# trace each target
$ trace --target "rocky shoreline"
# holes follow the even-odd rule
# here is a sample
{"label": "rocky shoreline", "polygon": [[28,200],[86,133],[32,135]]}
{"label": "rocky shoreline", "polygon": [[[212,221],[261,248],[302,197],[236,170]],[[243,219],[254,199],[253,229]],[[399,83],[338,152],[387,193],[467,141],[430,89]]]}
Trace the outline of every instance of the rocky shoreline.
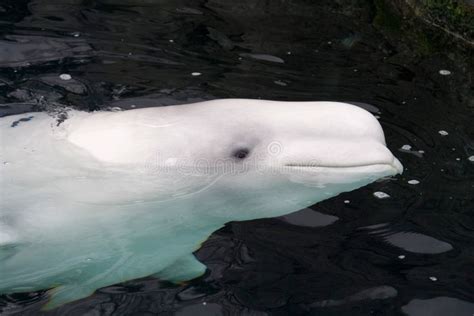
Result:
{"label": "rocky shoreline", "polygon": [[415,14],[426,22],[456,38],[470,45],[474,45],[474,1],[470,0],[461,1],[445,0],[404,0],[404,2],[412,9]]}

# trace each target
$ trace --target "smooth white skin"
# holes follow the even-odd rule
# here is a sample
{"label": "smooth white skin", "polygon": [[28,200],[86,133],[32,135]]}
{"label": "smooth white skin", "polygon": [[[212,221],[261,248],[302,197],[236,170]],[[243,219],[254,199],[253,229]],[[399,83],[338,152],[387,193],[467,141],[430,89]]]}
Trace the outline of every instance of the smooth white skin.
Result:
{"label": "smooth white skin", "polygon": [[[0,293],[16,292],[58,287],[53,294],[59,296],[53,306],[89,295],[97,288],[153,274],[173,280],[184,279],[185,270],[203,270],[190,256],[211,233],[230,221],[279,216],[293,212],[343,192],[355,189],[382,177],[402,173],[402,166],[386,147],[383,132],[379,123],[369,112],[352,105],[332,102],[283,102],[235,99],[227,99],[185,105],[114,112],[87,113],[71,111],[67,120],[58,126],[54,119],[43,113],[30,113],[0,119],[1,144],[0,169]],[[186,262],[178,275],[168,269],[184,258]],[[250,151],[245,159],[234,158],[233,153],[241,148]],[[10,127],[14,121],[31,116],[32,120]]]}

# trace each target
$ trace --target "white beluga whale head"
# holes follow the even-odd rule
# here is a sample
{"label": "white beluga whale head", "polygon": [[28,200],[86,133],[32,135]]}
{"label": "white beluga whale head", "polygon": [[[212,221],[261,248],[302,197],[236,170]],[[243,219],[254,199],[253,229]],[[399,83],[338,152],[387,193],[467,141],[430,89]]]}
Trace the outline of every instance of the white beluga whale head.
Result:
{"label": "white beluga whale head", "polygon": [[368,112],[353,105],[333,102],[281,102],[254,100],[228,99],[186,105],[139,109],[121,112],[105,112],[87,113],[71,111],[67,120],[60,124],[45,113],[29,113],[26,121],[22,115],[0,118],[2,158],[5,162],[0,169],[3,189],[0,205],[0,293],[11,293],[51,288],[50,308],[90,295],[98,288],[137,278],[153,275],[165,280],[178,281],[191,279],[202,274],[206,268],[191,255],[209,235],[230,221],[279,216],[297,211],[343,192],[355,189],[383,177],[392,176],[402,172],[402,166],[387,148],[380,123]]}
{"label": "white beluga whale head", "polygon": [[[381,178],[403,172],[401,164],[386,147],[383,131],[378,121],[368,112],[356,106],[334,102],[286,102],[228,99],[172,107],[144,109],[114,113],[99,113],[76,125],[72,122],[68,138],[70,142],[84,150],[96,160],[122,171],[124,175],[131,173],[132,177],[124,176],[122,182],[129,180],[140,188],[137,200],[156,200],[174,198],[191,198],[191,195],[211,196],[213,200],[243,209],[237,213],[233,210],[227,214],[220,208],[215,215],[210,212],[201,216],[222,216],[230,220],[275,216],[310,205],[345,191],[352,190]],[[117,191],[112,190],[111,202],[117,201]],[[120,197],[133,198],[124,193]],[[175,190],[170,196],[170,187]]]}

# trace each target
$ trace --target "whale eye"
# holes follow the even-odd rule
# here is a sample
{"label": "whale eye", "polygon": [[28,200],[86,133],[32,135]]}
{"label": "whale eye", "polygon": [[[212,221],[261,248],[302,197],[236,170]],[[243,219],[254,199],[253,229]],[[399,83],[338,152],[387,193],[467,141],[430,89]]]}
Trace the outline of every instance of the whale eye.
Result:
{"label": "whale eye", "polygon": [[235,150],[232,155],[233,157],[241,160],[246,158],[249,155],[250,151],[249,149],[245,148],[240,148],[236,150]]}

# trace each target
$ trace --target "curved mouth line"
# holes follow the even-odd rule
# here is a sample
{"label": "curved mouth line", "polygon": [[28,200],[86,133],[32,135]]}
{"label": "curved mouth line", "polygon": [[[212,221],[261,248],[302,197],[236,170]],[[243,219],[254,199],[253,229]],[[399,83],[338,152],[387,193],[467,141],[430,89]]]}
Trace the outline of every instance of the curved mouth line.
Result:
{"label": "curved mouth line", "polygon": [[290,167],[311,168],[342,168],[340,169],[347,168],[353,168],[364,167],[375,166],[380,165],[393,166],[392,164],[388,163],[371,163],[356,165],[346,165],[342,166],[334,165],[319,165],[315,164],[295,163],[284,164],[285,167]]}

